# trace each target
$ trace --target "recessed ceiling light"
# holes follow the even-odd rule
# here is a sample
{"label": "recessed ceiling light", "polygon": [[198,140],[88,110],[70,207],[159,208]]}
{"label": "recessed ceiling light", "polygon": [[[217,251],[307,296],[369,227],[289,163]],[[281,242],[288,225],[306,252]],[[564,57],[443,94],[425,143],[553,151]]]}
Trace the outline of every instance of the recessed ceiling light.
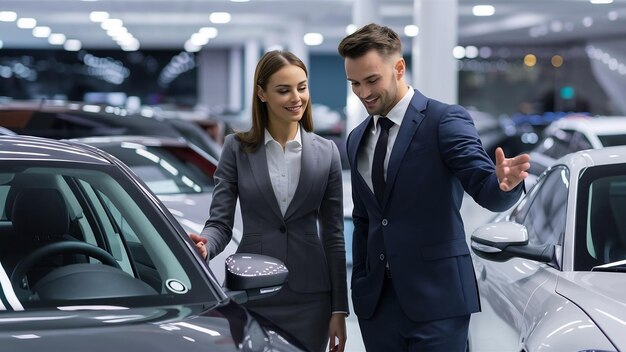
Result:
{"label": "recessed ceiling light", "polygon": [[305,44],[310,46],[314,46],[322,44],[324,39],[323,35],[319,33],[315,33],[311,32],[304,35],[304,42]]}
{"label": "recessed ceiling light", "polygon": [[46,38],[51,34],[51,30],[50,27],[44,26],[38,26],[34,28],[32,32],[34,37],[41,38]]}
{"label": "recessed ceiling light", "polygon": [[414,25],[408,25],[404,27],[404,34],[409,37],[414,37],[418,35],[419,34],[419,30],[418,26]]}
{"label": "recessed ceiling light", "polygon": [[216,23],[226,23],[230,22],[231,18],[231,17],[230,13],[224,12],[215,12],[210,14],[209,18],[211,22]]}
{"label": "recessed ceiling light", "polygon": [[81,49],[82,45],[80,41],[75,39],[69,39],[71,40],[67,40],[64,44],[64,49],[67,51],[78,51]]}
{"label": "recessed ceiling light", "polygon": [[19,18],[17,21],[17,26],[20,28],[27,29],[31,29],[35,27],[37,23],[37,21],[33,18]]}
{"label": "recessed ceiling light", "polygon": [[17,13],[12,11],[0,11],[0,21],[3,22],[14,22],[17,18]]}
{"label": "recessed ceiling light", "polygon": [[609,4],[613,3],[613,0],[590,0],[590,3],[593,4]]}
{"label": "recessed ceiling light", "polygon": [[109,19],[110,16],[108,12],[104,11],[92,11],[89,16],[90,20],[94,22],[101,22],[107,19]]}
{"label": "recessed ceiling light", "polygon": [[348,26],[347,24],[345,31],[347,35],[349,35],[355,32],[358,28],[355,24],[349,24]]}
{"label": "recessed ceiling light", "polygon": [[490,5],[477,5],[472,8],[472,13],[476,16],[491,16],[495,13],[495,9],[494,6]]}
{"label": "recessed ceiling light", "polygon": [[53,45],[61,45],[65,43],[66,38],[64,34],[58,33],[52,33],[48,38],[48,42]]}

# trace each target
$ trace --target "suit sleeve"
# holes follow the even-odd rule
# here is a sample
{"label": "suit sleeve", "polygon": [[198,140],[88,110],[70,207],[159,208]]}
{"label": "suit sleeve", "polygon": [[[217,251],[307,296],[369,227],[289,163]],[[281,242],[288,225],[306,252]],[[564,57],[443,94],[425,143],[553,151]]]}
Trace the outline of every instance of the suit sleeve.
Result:
{"label": "suit sleeve", "polygon": [[320,233],[328,263],[329,272],[331,283],[331,307],[333,312],[341,311],[348,312],[349,310],[347,294],[346,271],[346,259],[344,233],[343,218],[343,206],[342,175],[340,157],[339,152],[334,142],[330,142],[332,149],[332,157],[326,189],[320,206],[319,217]]}
{"label": "suit sleeve", "polygon": [[[352,194],[353,204],[352,217],[354,228],[352,236],[352,259],[353,265],[351,278],[352,282],[359,278],[366,276],[367,244],[369,229],[369,220],[367,210],[361,199],[360,193],[356,191],[355,182],[354,183],[355,177],[358,172],[355,165],[350,165],[351,169],[352,187]],[[355,145],[353,150],[351,149],[350,138],[353,134],[350,134],[347,142],[349,155],[352,155],[358,151]]]}
{"label": "suit sleeve", "polygon": [[211,259],[223,251],[231,239],[237,200],[238,196],[238,179],[235,149],[238,145],[235,140],[233,135],[229,135],[225,140],[223,150],[214,176],[215,184],[209,214],[209,218],[206,222],[201,234],[201,236],[207,239],[208,260]]}
{"label": "suit sleeve", "polygon": [[465,191],[480,205],[494,212],[504,211],[514,205],[521,195],[523,188],[523,182],[508,193],[500,190],[495,171],[495,166],[485,151],[480,140],[478,133],[468,112],[463,108],[457,105],[450,105],[444,113],[439,124],[439,148],[445,162],[454,175],[460,180]]}

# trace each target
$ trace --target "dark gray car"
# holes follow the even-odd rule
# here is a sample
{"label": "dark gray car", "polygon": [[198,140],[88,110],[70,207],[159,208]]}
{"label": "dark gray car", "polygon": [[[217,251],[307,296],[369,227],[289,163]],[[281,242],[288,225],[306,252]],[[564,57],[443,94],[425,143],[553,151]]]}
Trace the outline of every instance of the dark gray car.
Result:
{"label": "dark gray car", "polygon": [[257,317],[237,303],[252,299],[259,299],[279,289],[286,278],[287,272],[282,263],[270,257],[236,254],[229,258],[226,280],[228,291],[222,289],[181,226],[152,192],[125,165],[96,148],[77,143],[22,136],[0,136],[0,351],[300,351],[297,342],[269,322]]}

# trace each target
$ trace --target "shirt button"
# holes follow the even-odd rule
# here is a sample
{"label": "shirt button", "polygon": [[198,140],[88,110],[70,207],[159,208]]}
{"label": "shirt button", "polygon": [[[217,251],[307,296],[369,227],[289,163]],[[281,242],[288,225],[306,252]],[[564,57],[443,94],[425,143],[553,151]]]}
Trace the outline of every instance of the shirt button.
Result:
{"label": "shirt button", "polygon": [[379,257],[381,261],[384,261],[385,257],[385,256],[382,252]]}
{"label": "shirt button", "polygon": [[388,220],[387,219],[383,219],[382,221],[382,225],[385,226],[389,225],[388,224]]}

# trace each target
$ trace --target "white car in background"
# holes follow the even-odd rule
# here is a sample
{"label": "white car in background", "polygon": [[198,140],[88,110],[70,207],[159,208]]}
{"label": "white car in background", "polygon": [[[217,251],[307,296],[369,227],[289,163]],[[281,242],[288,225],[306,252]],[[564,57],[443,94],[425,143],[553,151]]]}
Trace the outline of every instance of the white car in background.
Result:
{"label": "white car in background", "polygon": [[530,153],[531,159],[531,166],[526,184],[528,189],[534,183],[539,175],[561,157],[567,154],[588,149],[598,149],[609,146],[626,145],[626,117],[618,116],[602,116],[592,117],[580,115],[572,115],[558,120],[549,125],[544,132],[542,138]]}
{"label": "white car in background", "polygon": [[474,265],[481,298],[482,312],[473,315],[469,338],[469,351],[555,351],[626,351],[626,231],[626,145],[578,152],[561,158],[538,179],[536,185],[512,209],[500,214],[491,222],[478,228],[470,237]]}
{"label": "white car in background", "polygon": [[[180,139],[164,137],[142,136],[118,136],[114,137],[93,137],[74,139],[73,141],[89,144],[107,152],[117,158],[129,167],[148,187],[155,194],[174,216],[188,233],[200,233],[208,217],[214,183],[213,176],[217,166],[217,161],[201,149]],[[234,253],[241,239],[243,229],[239,208],[236,213],[232,240],[222,253],[210,261],[210,266],[219,282],[223,282],[225,272],[224,261],[229,255]]]}

